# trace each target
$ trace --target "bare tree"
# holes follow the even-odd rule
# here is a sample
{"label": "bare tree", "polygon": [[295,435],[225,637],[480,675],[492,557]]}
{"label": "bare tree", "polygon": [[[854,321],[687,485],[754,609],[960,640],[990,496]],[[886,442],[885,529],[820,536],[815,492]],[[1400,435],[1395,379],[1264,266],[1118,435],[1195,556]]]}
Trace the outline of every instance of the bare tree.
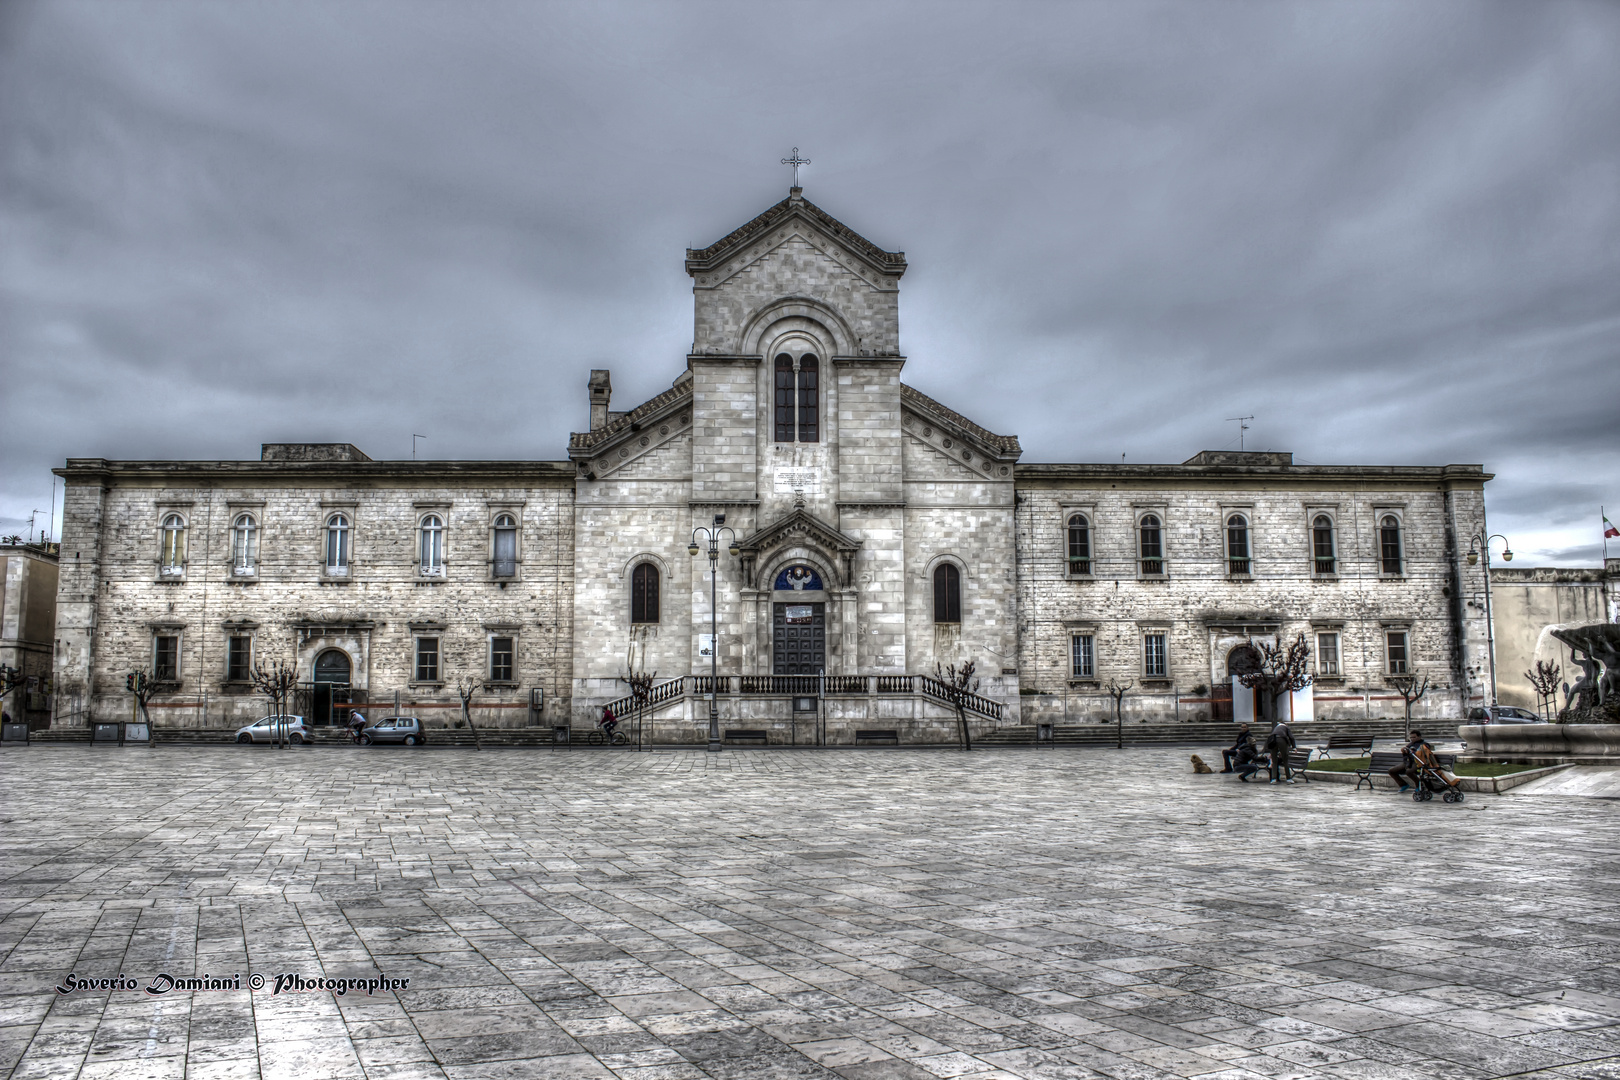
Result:
{"label": "bare tree", "polygon": [[657,676],[656,672],[649,674],[643,670],[631,670],[629,674],[620,676],[619,680],[628,684],[636,716],[637,750],[642,749],[644,712],[649,703]]}
{"label": "bare tree", "polygon": [[277,747],[284,746],[284,719],[298,682],[297,665],[278,659],[268,666],[261,663],[255,664],[250,673],[250,680],[253,687],[270,699],[276,743]]}
{"label": "bare tree", "polygon": [[942,665],[936,661],[936,679],[942,686],[945,700],[954,707],[958,717],[960,744],[965,751],[972,751],[970,726],[966,716],[966,708],[969,697],[977,692],[980,684],[975,675],[977,662],[969,660],[960,664]]}
{"label": "bare tree", "polygon": [[475,748],[481,751],[481,737],[471,718],[470,707],[476,691],[480,685],[478,680],[470,676],[463,676],[456,682],[456,688],[461,704],[462,718],[474,736]]}
{"label": "bare tree", "polygon": [[1124,696],[1134,686],[1133,682],[1128,681],[1122,684],[1111,678],[1109,682],[1104,688],[1114,701],[1114,710],[1116,715],[1117,749],[1123,749],[1123,733],[1122,704]]}
{"label": "bare tree", "polygon": [[1534,668],[1523,673],[1537,694],[1539,712],[1550,719],[1551,705],[1555,700],[1560,688],[1561,665],[1548,661],[1537,661]]}
{"label": "bare tree", "polygon": [[1428,675],[1419,676],[1415,674],[1391,676],[1389,681],[1403,699],[1405,710],[1405,729],[1409,735],[1411,726],[1411,712],[1413,704],[1422,698],[1430,688],[1430,681]]}
{"label": "bare tree", "polygon": [[1285,645],[1280,643],[1258,642],[1251,638],[1246,642],[1258,660],[1254,669],[1236,676],[1242,686],[1248,689],[1258,689],[1274,707],[1277,699],[1284,694],[1292,694],[1308,687],[1312,681],[1309,671],[1311,652],[1304,633],[1300,633],[1295,640]]}

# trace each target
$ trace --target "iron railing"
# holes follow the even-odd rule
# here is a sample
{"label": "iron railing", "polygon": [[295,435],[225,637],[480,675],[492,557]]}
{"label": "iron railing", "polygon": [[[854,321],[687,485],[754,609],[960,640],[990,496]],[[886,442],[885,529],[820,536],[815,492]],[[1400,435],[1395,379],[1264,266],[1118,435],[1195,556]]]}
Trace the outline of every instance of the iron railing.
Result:
{"label": "iron railing", "polygon": [[[743,695],[796,696],[826,695],[907,694],[922,692],[954,708],[953,689],[931,676],[877,676],[855,675],[821,676],[746,676],[687,676],[675,678],[654,686],[645,702],[645,707],[653,707],[686,695],[703,696],[711,692],[711,685],[721,694],[731,694],[734,679],[737,693]],[[969,711],[999,721],[1003,714],[1003,704],[970,692],[963,692],[963,707]],[[631,715],[636,706],[634,695],[628,695],[605,703],[619,718]]]}

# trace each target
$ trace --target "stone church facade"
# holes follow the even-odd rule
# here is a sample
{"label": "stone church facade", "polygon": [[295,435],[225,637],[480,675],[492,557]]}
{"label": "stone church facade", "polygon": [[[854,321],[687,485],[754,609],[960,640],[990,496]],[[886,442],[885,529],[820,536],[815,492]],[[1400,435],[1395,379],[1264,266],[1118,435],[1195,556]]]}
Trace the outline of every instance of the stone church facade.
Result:
{"label": "stone church facade", "polygon": [[[951,739],[956,717],[934,677],[940,666],[973,660],[981,678],[968,712],[976,727],[1101,720],[1112,709],[1107,683],[1131,683],[1123,708],[1131,718],[1391,715],[1391,678],[1419,672],[1434,686],[1418,713],[1452,718],[1480,694],[1484,667],[1483,577],[1460,554],[1485,520],[1480,466],[1295,466],[1287,454],[1207,452],[1182,465],[1023,464],[1017,437],[993,433],[903,383],[897,307],[905,257],[864,240],[792,189],[790,197],[685,261],[694,289],[693,349],[670,389],[627,411],[614,411],[609,371],[589,375],[590,429],[571,436],[567,462],[378,462],[347,444],[271,444],[252,462],[68,460],[56,650],[56,723],[128,717],[124,673],[145,668],[164,681],[159,723],[214,727],[242,724],[264,712],[247,679],[255,663],[296,663],[305,711],[327,721],[354,704],[450,719],[458,682],[472,691],[479,724],[590,726],[605,703],[625,711],[628,674],[657,675],[646,722],[658,742],[702,741],[711,690],[727,725],[767,731],[772,742],[853,742],[858,730],[885,729],[917,742]],[[1231,678],[1247,661],[1246,643],[1302,635],[1313,645],[1315,686],[1280,702],[1257,702]]]}

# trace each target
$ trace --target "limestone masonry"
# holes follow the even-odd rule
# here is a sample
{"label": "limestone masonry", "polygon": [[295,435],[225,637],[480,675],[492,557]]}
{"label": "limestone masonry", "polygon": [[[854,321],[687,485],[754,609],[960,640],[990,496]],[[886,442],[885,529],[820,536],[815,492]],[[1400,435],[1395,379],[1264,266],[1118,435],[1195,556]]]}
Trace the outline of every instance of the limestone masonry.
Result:
{"label": "limestone masonry", "polygon": [[[1182,465],[1021,464],[1017,437],[995,434],[902,383],[897,301],[906,259],[864,240],[793,191],[785,200],[710,247],[686,252],[694,293],[693,351],[670,389],[626,412],[612,411],[610,373],[589,373],[590,430],[572,435],[566,461],[373,461],[348,444],[266,444],[259,461],[67,461],[54,686],[54,724],[130,717],[125,673],[146,669],[164,686],[152,705],[159,725],[221,727],[248,723],[266,711],[248,681],[254,664],[296,662],[301,684],[296,709],[319,723],[342,723],[349,708],[417,713],[432,725],[460,717],[457,683],[468,684],[478,725],[592,725],[606,703],[625,713],[630,673],[657,674],[646,730],[661,743],[702,741],[713,657],[724,724],[766,731],[771,742],[853,742],[858,731],[891,730],[907,743],[954,739],[956,714],[933,677],[937,665],[974,661],[981,682],[966,711],[977,729],[1031,722],[1082,723],[1111,717],[1110,682],[1132,684],[1122,703],[1128,720],[1398,716],[1393,680],[1414,674],[1432,685],[1413,715],[1458,718],[1488,680],[1482,568],[1466,564],[1467,537],[1485,528],[1481,466],[1294,466],[1290,454],[1205,451]],[[1269,702],[1236,682],[1254,656],[1248,645],[1302,635],[1312,647],[1314,686]],[[692,556],[693,530],[724,518],[713,614],[706,539]]]}

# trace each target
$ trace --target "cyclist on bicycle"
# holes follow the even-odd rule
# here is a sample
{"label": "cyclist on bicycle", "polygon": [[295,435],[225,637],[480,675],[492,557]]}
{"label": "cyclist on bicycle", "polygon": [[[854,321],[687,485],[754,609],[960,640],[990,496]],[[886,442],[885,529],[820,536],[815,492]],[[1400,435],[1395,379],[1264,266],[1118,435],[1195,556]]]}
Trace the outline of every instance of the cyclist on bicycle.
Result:
{"label": "cyclist on bicycle", "polygon": [[610,740],[613,735],[618,725],[618,721],[612,711],[610,706],[604,705],[602,712],[602,717],[598,723]]}

